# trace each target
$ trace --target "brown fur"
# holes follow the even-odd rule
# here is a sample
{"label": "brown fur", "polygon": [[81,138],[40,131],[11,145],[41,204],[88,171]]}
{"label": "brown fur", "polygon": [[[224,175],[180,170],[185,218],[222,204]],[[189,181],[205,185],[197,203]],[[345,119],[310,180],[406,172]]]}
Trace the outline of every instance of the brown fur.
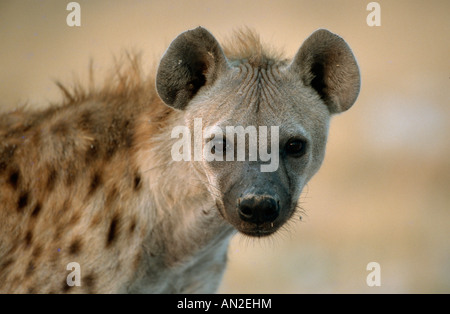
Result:
{"label": "brown fur", "polygon": [[254,30],[250,28],[242,28],[234,31],[233,35],[224,41],[223,49],[226,56],[231,62],[236,61],[240,62],[244,61],[257,68],[260,67],[265,67],[269,64],[278,63],[288,60],[284,57],[283,52],[279,51],[274,47],[268,45],[262,42],[258,33]]}

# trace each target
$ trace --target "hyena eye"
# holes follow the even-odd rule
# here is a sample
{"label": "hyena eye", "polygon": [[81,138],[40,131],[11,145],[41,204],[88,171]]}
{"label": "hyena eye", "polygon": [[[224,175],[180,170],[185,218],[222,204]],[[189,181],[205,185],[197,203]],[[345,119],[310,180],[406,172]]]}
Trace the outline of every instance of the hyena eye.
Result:
{"label": "hyena eye", "polygon": [[287,143],[285,147],[285,152],[286,150],[287,155],[294,157],[300,157],[304,155],[306,151],[306,141],[305,141],[301,139],[292,139],[287,142]]}
{"label": "hyena eye", "polygon": [[225,154],[227,145],[226,139],[218,139],[213,141],[213,145],[211,149],[211,152],[214,154]]}

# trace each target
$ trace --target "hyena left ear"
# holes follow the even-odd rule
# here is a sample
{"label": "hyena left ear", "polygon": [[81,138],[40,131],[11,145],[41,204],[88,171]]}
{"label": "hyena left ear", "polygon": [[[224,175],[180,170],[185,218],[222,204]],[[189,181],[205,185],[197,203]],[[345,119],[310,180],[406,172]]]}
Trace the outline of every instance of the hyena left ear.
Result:
{"label": "hyena left ear", "polygon": [[350,108],[356,100],[360,89],[360,75],[358,66],[354,56],[351,50],[345,41],[340,37],[324,29],[321,29],[316,31],[306,39],[297,53],[289,67],[289,70],[299,75],[304,84],[314,89],[319,95],[328,107],[331,114],[342,112]]}
{"label": "hyena left ear", "polygon": [[220,74],[228,68],[228,62],[219,44],[212,34],[202,27],[197,27],[196,29],[190,30],[181,34],[172,42],[162,58],[159,65],[156,78],[156,85],[157,91],[162,100],[168,105],[177,109],[184,109],[191,100],[203,86],[211,85],[217,78]]}

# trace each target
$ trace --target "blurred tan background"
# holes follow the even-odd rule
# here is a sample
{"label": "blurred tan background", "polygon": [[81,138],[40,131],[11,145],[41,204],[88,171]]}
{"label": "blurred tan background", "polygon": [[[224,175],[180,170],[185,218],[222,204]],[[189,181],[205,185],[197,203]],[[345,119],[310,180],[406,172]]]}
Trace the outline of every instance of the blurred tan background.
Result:
{"label": "blurred tan background", "polygon": [[[1,0],[0,5],[0,111],[12,110],[17,104],[27,102],[33,107],[42,107],[61,98],[53,80],[71,82],[75,76],[85,80],[90,57],[101,81],[102,73],[113,65],[113,57],[130,48],[143,52],[149,71],[173,38],[184,30],[201,25],[206,27],[219,39],[227,36],[234,28],[245,25],[255,28],[265,41],[285,50],[291,57],[310,33],[319,28],[326,28],[344,37],[357,56],[362,76],[362,89],[358,100],[353,109],[332,119],[327,153],[323,166],[304,191],[301,201],[307,214],[300,219],[296,217],[287,230],[273,238],[256,240],[237,235],[230,246],[228,268],[219,292],[226,293],[450,293],[450,37],[449,0],[416,1],[412,0],[378,1],[381,7],[381,27],[369,27],[366,22],[368,1],[357,0],[301,1],[237,0],[149,1],[139,0],[77,1],[81,6],[81,27],[67,27],[67,1],[56,0],[14,1]],[[375,261],[381,265],[381,287],[367,287],[367,263]]]}

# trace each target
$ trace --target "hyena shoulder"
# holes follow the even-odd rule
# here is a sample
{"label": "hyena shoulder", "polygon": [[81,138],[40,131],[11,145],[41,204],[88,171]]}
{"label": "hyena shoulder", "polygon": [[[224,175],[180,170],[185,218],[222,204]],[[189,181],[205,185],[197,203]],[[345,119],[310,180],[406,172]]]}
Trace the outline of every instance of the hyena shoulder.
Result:
{"label": "hyena shoulder", "polygon": [[[22,109],[0,115],[0,292],[109,292],[117,290],[117,282],[121,282],[120,278],[131,278],[134,271],[139,267],[142,256],[140,245],[150,226],[143,191],[149,187],[135,157],[136,145],[143,137],[150,138],[157,129],[154,125],[163,123],[170,110],[159,101],[151,78],[145,80],[137,70],[137,59],[129,59],[129,66],[124,73],[120,69],[104,88],[95,91],[76,86],[70,89],[60,85],[65,95],[63,103],[38,112]],[[82,287],[72,287],[66,285],[66,265],[74,261],[82,265]],[[143,132],[141,124],[150,124]],[[125,82],[116,79],[127,76]]]}

